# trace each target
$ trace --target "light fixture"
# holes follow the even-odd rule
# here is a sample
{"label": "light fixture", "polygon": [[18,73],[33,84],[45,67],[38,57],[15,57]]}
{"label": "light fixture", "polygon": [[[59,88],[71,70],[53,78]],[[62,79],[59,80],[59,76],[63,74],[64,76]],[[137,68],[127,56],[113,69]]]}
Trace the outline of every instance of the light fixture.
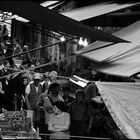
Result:
{"label": "light fixture", "polygon": [[86,38],[83,43],[83,46],[86,46],[84,47],[88,46],[88,43]]}
{"label": "light fixture", "polygon": [[63,42],[65,41],[65,37],[63,36],[59,39]]}
{"label": "light fixture", "polygon": [[83,45],[83,41],[81,36],[78,43],[79,45]]}
{"label": "light fixture", "polygon": [[140,73],[139,73],[135,76],[138,78],[140,78]]}

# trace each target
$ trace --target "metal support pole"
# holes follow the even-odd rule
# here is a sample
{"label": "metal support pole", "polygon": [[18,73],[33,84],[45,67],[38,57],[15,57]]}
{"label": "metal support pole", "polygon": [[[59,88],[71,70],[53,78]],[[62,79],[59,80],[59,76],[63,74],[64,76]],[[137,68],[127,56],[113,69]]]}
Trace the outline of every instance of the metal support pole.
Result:
{"label": "metal support pole", "polygon": [[17,94],[15,94],[15,111],[17,111]]}

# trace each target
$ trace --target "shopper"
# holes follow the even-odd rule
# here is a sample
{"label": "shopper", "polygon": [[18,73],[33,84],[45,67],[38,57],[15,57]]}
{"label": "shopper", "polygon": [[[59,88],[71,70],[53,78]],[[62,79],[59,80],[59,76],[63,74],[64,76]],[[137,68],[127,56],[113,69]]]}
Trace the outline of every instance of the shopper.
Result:
{"label": "shopper", "polygon": [[64,102],[60,101],[56,101],[54,104],[53,111],[54,109],[54,113],[51,114],[50,117],[48,124],[48,129],[50,132],[50,139],[68,139],[70,138],[69,135],[70,118],[70,116],[68,112],[67,114],[64,110],[65,108],[65,106]]}

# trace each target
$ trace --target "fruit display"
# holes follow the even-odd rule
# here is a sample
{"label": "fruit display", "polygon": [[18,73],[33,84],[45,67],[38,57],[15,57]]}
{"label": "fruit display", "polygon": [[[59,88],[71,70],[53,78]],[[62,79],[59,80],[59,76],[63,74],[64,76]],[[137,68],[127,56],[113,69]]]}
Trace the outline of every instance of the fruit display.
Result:
{"label": "fruit display", "polygon": [[6,111],[4,114],[5,118],[5,120],[7,120],[9,125],[15,130],[21,130],[26,128],[26,118],[27,114],[26,111],[16,111],[10,114],[9,112],[9,115]]}

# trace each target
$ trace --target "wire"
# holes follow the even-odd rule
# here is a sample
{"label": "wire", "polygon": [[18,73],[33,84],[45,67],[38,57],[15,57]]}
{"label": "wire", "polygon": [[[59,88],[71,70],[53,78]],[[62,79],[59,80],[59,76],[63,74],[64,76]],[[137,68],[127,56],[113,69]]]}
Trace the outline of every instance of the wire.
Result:
{"label": "wire", "polygon": [[[24,70],[18,70],[21,72],[18,72],[19,73],[27,71],[29,71],[41,68],[52,64],[61,62],[74,57],[84,54],[88,52],[93,51],[99,49],[103,47],[107,47],[113,44],[109,44],[109,45],[102,46],[99,48],[93,48],[92,50],[83,52],[78,54],[74,54],[70,56],[64,58],[54,61],[40,65],[33,68],[31,68]],[[57,43],[53,43],[55,44],[48,45],[41,47],[31,50],[29,51],[34,51],[41,48],[49,47],[56,44],[61,43],[59,42]],[[12,74],[10,74],[0,77],[0,79],[2,79],[12,75],[14,75],[14,74],[13,72]],[[28,53],[29,52],[25,52],[17,55],[12,55],[14,56],[18,56],[19,55]],[[0,61],[4,60],[13,56],[10,56],[3,59],[0,59]],[[66,40],[69,41],[73,39],[68,39],[70,40]],[[16,71],[15,75],[16,74],[18,73]]]}
{"label": "wire", "polygon": [[[19,54],[12,55],[1,59],[0,60],[1,61],[8,59],[8,58],[20,56],[34,51],[46,48],[50,47],[54,45],[56,45],[63,42],[59,41],[59,42],[52,44],[46,45],[36,48],[29,50],[25,52],[23,52]],[[64,42],[68,42],[74,39],[72,38],[67,40]]]}
{"label": "wire", "polygon": [[[10,74],[0,77],[0,79],[6,78],[13,75],[23,72],[26,72],[24,71],[28,72],[32,70],[38,69],[52,64],[61,62],[74,57],[87,53],[91,51],[92,51],[105,47],[107,47],[113,44],[107,44],[109,45],[102,46],[98,48],[94,48],[91,50],[83,52],[78,54],[74,54],[70,56],[64,58],[51,62],[43,64],[39,66],[33,67],[35,68],[31,68],[24,70],[13,69],[16,70],[20,71],[21,72],[17,72]],[[18,55],[14,55],[7,57],[6,57],[2,59],[0,59],[0,61],[5,60],[5,59],[21,55],[34,51],[39,50],[37,49],[42,49],[43,48],[52,46],[61,43],[59,42],[52,44],[43,46],[43,47],[36,48],[23,53],[17,54]],[[66,42],[73,40],[71,39],[65,41],[68,41]]]}
{"label": "wire", "polygon": [[[17,71],[19,72],[14,72],[18,74],[18,73],[27,72],[31,72],[27,69],[23,70],[12,68],[3,67],[6,69],[13,70],[13,71]],[[57,76],[59,75],[55,76],[55,77],[69,80],[70,78],[71,77],[61,76]],[[48,74],[47,76],[45,73],[36,72],[43,75],[44,75],[48,77],[54,77]],[[32,71],[33,75],[34,74],[37,73]],[[0,79],[2,78],[1,76]],[[12,74],[13,74],[13,73],[12,72]]]}
{"label": "wire", "polygon": [[29,71],[41,68],[52,64],[61,62],[62,61],[66,60],[70,58],[72,58],[78,55],[79,54],[74,54],[76,55],[69,56],[55,61],[43,64],[39,66],[33,67],[35,68],[31,68],[24,70],[22,70],[18,69],[20,70],[11,68],[8,68],[12,70],[12,69],[15,70],[17,70],[21,72],[17,72],[10,74],[0,77],[0,79],[7,78],[7,77],[18,73],[24,72],[27,71],[25,72]]}
{"label": "wire", "polygon": [[[105,138],[97,137],[93,137],[79,136],[69,135],[69,137],[77,138],[90,139],[101,139],[105,140],[108,139],[108,140],[112,138]],[[23,132],[25,131],[19,132],[7,131],[3,131],[2,129],[1,133],[7,133],[5,134],[9,133],[14,134],[20,134],[18,133],[23,134],[30,134],[26,137],[31,137],[29,135],[33,133],[29,132]],[[52,134],[39,133],[39,136],[49,136]],[[62,136],[66,136],[64,135],[59,135]],[[9,135],[8,134],[8,136],[9,136]],[[15,135],[15,137],[16,137],[16,136]],[[22,139],[22,136],[21,137]]]}

